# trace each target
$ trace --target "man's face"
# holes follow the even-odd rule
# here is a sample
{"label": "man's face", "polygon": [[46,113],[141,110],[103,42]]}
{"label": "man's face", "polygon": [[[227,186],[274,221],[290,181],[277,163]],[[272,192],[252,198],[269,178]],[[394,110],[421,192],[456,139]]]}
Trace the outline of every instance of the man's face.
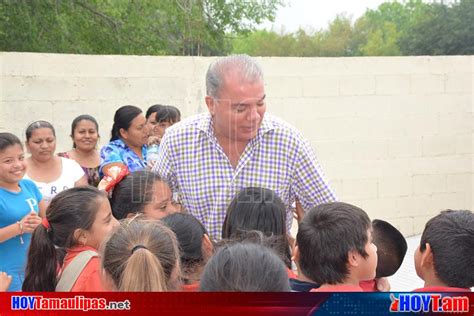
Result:
{"label": "man's face", "polygon": [[206,102],[210,112],[213,117],[214,131],[217,138],[224,138],[238,142],[248,142],[256,136],[266,110],[264,86],[262,81],[246,82],[242,81],[239,72],[236,71],[224,77],[224,82],[218,94],[218,98],[206,97]]}

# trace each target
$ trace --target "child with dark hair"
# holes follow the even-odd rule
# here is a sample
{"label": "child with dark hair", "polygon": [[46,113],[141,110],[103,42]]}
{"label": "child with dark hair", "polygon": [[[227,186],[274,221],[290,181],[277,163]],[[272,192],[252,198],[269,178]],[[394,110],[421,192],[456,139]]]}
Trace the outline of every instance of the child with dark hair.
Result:
{"label": "child with dark hair", "polygon": [[[37,292],[50,291],[72,292],[81,291],[102,291],[106,290],[102,282],[100,271],[100,261],[98,257],[98,250],[105,238],[118,224],[117,220],[112,216],[110,205],[104,193],[93,187],[85,186],[63,191],[53,198],[47,209],[46,216],[34,231],[28,253],[28,259],[26,269],[26,276],[23,286],[23,291],[33,291]],[[66,250],[66,256],[61,261],[61,250]],[[62,267],[58,276],[58,266]]]}
{"label": "child with dark hair", "polygon": [[311,291],[326,292],[346,292],[363,291],[359,285],[360,281],[375,279],[377,260],[377,248],[372,242],[371,222],[366,213],[358,207],[343,202],[335,202],[318,205],[307,213],[300,223],[294,253],[294,257],[300,272],[309,280],[322,285],[317,289]]}
{"label": "child with dark hair", "polygon": [[415,266],[417,274],[425,282],[424,287],[414,290],[418,292],[451,292],[470,291],[470,287],[474,287],[474,213],[468,210],[446,210],[428,221],[422,234],[420,244],[415,253]]}
{"label": "child with dark hair", "polygon": [[271,190],[258,187],[249,187],[240,191],[231,202],[227,210],[226,216],[223,223],[222,234],[222,239],[245,239],[248,232],[253,231],[260,231],[266,236],[274,236],[274,243],[272,248],[281,256],[286,265],[289,269],[289,275],[294,276],[291,270],[291,257],[286,225],[286,219],[285,206],[279,197]]}
{"label": "child with dark hair", "polygon": [[179,281],[179,251],[175,235],[170,229],[158,221],[149,221],[136,218],[121,220],[121,225],[103,245],[102,267],[105,272],[105,280],[110,282],[112,290],[131,292],[157,292],[177,290]]}
{"label": "child with dark hair", "polygon": [[116,219],[123,219],[128,217],[132,217],[139,213],[143,213],[147,219],[160,219],[170,214],[180,211],[180,206],[173,200],[172,193],[168,185],[157,175],[149,171],[135,171],[125,177],[114,186],[110,201],[113,214]]}
{"label": "child with dark hair", "polygon": [[286,268],[282,260],[271,250],[261,245],[250,243],[238,243],[220,248],[217,252],[210,260],[206,266],[200,282],[200,292],[285,292],[290,291],[290,288]]}
{"label": "child with dark hair", "polygon": [[147,123],[149,128],[148,149],[148,159],[147,163],[150,170],[154,165],[158,157],[158,154],[160,150],[159,144],[160,144],[166,130],[168,128],[181,120],[181,115],[180,111],[176,107],[167,105],[161,105],[157,104],[150,107],[146,113]]}
{"label": "child with dark hair", "polygon": [[44,216],[46,206],[42,195],[35,184],[30,180],[22,179],[26,172],[27,167],[22,144],[18,137],[10,133],[0,133],[0,271],[10,276],[10,291],[20,291],[24,277],[24,268],[27,258],[27,253],[31,238],[31,233],[41,222],[40,216]]}
{"label": "child with dark hair", "polygon": [[173,125],[181,120],[181,114],[178,108],[168,105],[164,105],[158,109],[155,113],[155,123],[151,134],[158,138],[158,143],[160,142],[167,128]]}
{"label": "child with dark hair", "polygon": [[189,214],[179,213],[174,213],[163,218],[162,222],[170,228],[176,235],[180,250],[182,286],[182,290],[186,292],[196,292],[199,288],[199,283],[204,267],[213,253],[213,245],[203,225],[193,216]]}
{"label": "child with dark hair", "polygon": [[[394,275],[400,267],[403,261],[407,251],[407,243],[402,233],[389,223],[382,220],[376,219],[372,221],[372,234],[373,242],[377,248],[377,259],[376,278],[388,277]],[[375,278],[374,280],[362,281],[360,284],[364,291],[378,291]]]}

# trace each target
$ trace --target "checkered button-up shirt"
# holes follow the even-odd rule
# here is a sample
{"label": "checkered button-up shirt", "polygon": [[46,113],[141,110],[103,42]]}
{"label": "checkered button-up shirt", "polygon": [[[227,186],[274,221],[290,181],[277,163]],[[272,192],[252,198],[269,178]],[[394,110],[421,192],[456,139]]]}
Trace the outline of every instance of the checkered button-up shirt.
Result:
{"label": "checkered button-up shirt", "polygon": [[211,116],[207,113],[191,117],[167,129],[161,143],[159,156],[153,170],[168,182],[173,192],[177,192],[180,200],[186,210],[203,223],[213,240],[220,239],[222,227],[228,205],[236,194],[242,189],[248,187],[262,187],[273,190],[283,201],[287,210],[287,226],[291,228],[292,218],[292,207],[297,197],[305,211],[319,204],[334,201],[336,198],[324,176],[314,153],[309,144],[296,129],[285,122],[266,113],[255,138],[249,142],[234,169],[214,135]]}

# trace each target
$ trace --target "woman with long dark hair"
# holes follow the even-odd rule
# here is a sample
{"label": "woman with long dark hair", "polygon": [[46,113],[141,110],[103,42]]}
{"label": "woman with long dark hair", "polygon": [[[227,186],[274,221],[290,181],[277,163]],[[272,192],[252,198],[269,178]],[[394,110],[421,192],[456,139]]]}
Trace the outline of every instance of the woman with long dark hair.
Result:
{"label": "woman with long dark hair", "polygon": [[115,166],[122,167],[126,166],[130,172],[146,169],[148,130],[145,117],[141,109],[132,105],[127,105],[119,108],[115,113],[113,126],[112,128],[110,142],[102,148],[100,154],[101,158],[100,169],[100,174],[108,174],[108,170]]}

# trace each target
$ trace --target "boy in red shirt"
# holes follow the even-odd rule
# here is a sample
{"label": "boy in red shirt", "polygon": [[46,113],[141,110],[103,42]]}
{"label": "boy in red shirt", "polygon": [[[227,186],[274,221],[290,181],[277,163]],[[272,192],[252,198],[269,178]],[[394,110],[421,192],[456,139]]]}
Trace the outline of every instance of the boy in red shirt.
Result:
{"label": "boy in red shirt", "polygon": [[377,260],[377,248],[372,242],[372,228],[370,219],[362,209],[346,203],[335,202],[318,205],[307,213],[299,225],[294,256],[300,271],[306,279],[312,280],[315,284],[322,284],[319,288],[310,291],[325,292],[363,292],[359,285],[360,281],[375,279]]}
{"label": "boy in red shirt", "polygon": [[418,276],[425,281],[425,287],[413,290],[417,292],[451,292],[470,291],[470,287],[474,287],[474,213],[467,210],[452,211],[454,210],[446,210],[428,221],[422,235],[420,245],[415,253],[415,267]]}

